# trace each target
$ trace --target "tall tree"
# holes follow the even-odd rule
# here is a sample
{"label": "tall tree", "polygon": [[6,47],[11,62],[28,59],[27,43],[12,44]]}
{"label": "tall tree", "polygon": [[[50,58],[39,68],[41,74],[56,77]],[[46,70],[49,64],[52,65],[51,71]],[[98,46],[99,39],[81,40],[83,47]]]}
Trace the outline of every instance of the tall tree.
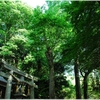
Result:
{"label": "tall tree", "polygon": [[[88,2],[79,1],[75,2],[72,2],[71,7],[73,10],[70,12],[72,16],[71,22],[73,23],[74,28],[76,32],[77,42],[79,46],[80,52],[81,50],[79,57],[80,55],[79,62],[80,60],[80,65],[84,64],[82,65],[84,66],[80,66],[84,68],[81,69],[84,69],[83,72],[85,71],[84,82],[84,98],[88,98],[87,93],[87,78],[89,73],[94,69],[98,67],[99,67],[95,62],[96,61],[92,59],[92,55],[94,58],[94,54],[93,52],[98,49],[99,45],[100,45],[99,42],[99,32],[100,30],[98,28],[99,23],[98,20],[100,16],[99,14],[100,12],[99,8],[99,3],[97,2]],[[97,65],[93,65],[94,62],[95,64]],[[74,8],[76,9],[73,9]],[[97,57],[98,59],[98,56]]]}
{"label": "tall tree", "polygon": [[[23,44],[25,43],[26,46],[25,40],[26,41],[27,41],[26,37],[29,32],[28,32],[27,28],[28,22],[30,22],[29,20],[32,14],[32,9],[26,5],[21,2],[13,1],[6,1],[2,0],[1,2],[0,0],[0,6],[1,4],[0,9],[1,9],[0,16],[0,33],[2,37],[1,40],[2,42],[1,47],[2,45],[0,52],[1,50],[0,55],[2,57],[6,59],[4,60],[9,60],[10,62],[14,60],[15,60],[15,66],[17,66],[19,59],[24,59],[25,54],[26,55],[22,49],[21,46],[24,48]],[[20,51],[22,50],[23,52]]]}
{"label": "tall tree", "polygon": [[65,64],[65,65],[70,64],[71,66],[74,65],[74,69],[75,79],[75,83],[76,93],[76,97],[77,99],[81,99],[81,94],[80,79],[79,71],[80,67],[80,63],[79,59],[80,53],[80,44],[79,46],[80,42],[81,41],[77,41],[78,39],[76,35],[76,31],[75,31],[72,23],[71,20],[73,17],[71,14],[71,12],[74,10],[70,8],[73,6],[69,3],[65,1],[62,3],[62,5],[63,11],[66,12],[67,16],[68,14],[68,18],[66,18],[66,22],[68,19],[70,23],[69,26],[70,24],[70,28],[68,32],[69,32],[68,37],[67,36],[66,41],[64,45],[62,45],[63,48],[62,53],[63,57],[62,62],[66,63]]}
{"label": "tall tree", "polygon": [[[65,35],[64,32],[65,34],[66,28],[65,30],[66,26],[66,23],[64,23],[65,21],[65,14],[60,12],[62,11],[61,10],[59,4],[52,2],[47,3],[49,4],[48,9],[43,8],[45,7],[39,8],[38,6],[35,10],[34,8],[34,12],[32,20],[33,20],[31,24],[30,23],[31,30],[33,27],[33,32],[31,34],[31,38],[35,40],[34,44],[38,44],[38,48],[39,52],[41,49],[43,53],[44,53],[47,60],[47,63],[49,67],[49,80],[50,78],[49,85],[49,97],[53,99],[54,97],[55,99],[55,82],[54,75],[55,77],[54,70],[54,63],[56,55],[58,51],[57,51],[63,41],[63,39]],[[38,41],[36,40],[37,38],[38,40]],[[34,38],[37,37],[36,39]],[[41,56],[40,54],[39,56]]]}

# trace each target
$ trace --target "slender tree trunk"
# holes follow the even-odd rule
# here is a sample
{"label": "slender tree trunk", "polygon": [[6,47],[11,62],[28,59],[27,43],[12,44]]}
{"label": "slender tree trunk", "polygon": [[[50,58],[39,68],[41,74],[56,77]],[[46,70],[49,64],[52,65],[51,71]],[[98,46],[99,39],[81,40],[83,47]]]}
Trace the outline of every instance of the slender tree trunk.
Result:
{"label": "slender tree trunk", "polygon": [[74,69],[75,77],[75,81],[76,93],[76,99],[81,99],[81,95],[80,82],[79,73],[78,66],[78,62],[76,58],[75,60]]}
{"label": "slender tree trunk", "polygon": [[55,99],[55,86],[54,73],[54,69],[53,56],[52,52],[50,48],[47,48],[46,56],[48,61],[49,69],[49,98],[51,99]]}
{"label": "slender tree trunk", "polygon": [[49,83],[50,81],[49,86],[49,95],[50,99],[55,99],[55,88],[54,75],[54,68],[55,67],[51,66],[50,71],[50,77],[49,75],[50,79]]}
{"label": "slender tree trunk", "polygon": [[88,97],[88,83],[87,82],[88,74],[85,74],[84,79],[84,83],[83,81],[84,85],[84,99],[87,99]]}

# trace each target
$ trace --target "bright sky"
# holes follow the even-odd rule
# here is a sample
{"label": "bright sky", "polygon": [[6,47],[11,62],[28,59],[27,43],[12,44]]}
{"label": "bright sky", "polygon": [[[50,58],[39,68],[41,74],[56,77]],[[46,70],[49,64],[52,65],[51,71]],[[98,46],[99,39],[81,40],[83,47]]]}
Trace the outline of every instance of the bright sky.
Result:
{"label": "bright sky", "polygon": [[30,6],[34,8],[37,6],[43,6],[45,4],[45,0],[21,0],[26,3]]}

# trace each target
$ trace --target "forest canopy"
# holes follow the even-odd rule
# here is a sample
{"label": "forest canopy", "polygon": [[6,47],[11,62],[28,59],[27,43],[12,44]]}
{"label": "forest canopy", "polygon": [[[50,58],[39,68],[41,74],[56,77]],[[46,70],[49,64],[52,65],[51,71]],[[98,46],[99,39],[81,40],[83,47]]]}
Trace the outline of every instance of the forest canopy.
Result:
{"label": "forest canopy", "polygon": [[[35,99],[71,99],[75,98],[80,99],[84,98],[85,99],[100,99],[100,77],[99,79],[100,71],[100,32],[99,28],[100,24],[100,1],[73,1],[69,2],[64,0],[54,1],[46,1],[46,5],[40,6],[33,8],[26,4],[21,1],[2,0],[0,3],[0,58],[5,60],[10,64],[23,71],[36,76],[40,79],[37,81],[38,89],[35,89]],[[75,81],[75,85],[73,84],[73,80]]]}

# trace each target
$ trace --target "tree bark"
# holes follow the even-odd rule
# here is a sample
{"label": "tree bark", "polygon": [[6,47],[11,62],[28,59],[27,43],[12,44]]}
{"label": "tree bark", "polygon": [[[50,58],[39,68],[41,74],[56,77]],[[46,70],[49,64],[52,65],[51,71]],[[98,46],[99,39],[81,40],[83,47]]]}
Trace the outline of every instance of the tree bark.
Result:
{"label": "tree bark", "polygon": [[75,82],[76,94],[76,99],[81,99],[81,95],[80,82],[79,74],[78,65],[78,61],[79,60],[75,59],[74,69],[75,77]]}
{"label": "tree bark", "polygon": [[89,74],[85,73],[84,80],[83,84],[84,82],[84,99],[87,99],[88,97],[88,85],[87,81],[88,75]]}
{"label": "tree bark", "polygon": [[49,98],[51,99],[55,99],[55,86],[54,73],[54,69],[53,56],[52,52],[50,48],[47,48],[46,56],[48,61],[49,69]]}

